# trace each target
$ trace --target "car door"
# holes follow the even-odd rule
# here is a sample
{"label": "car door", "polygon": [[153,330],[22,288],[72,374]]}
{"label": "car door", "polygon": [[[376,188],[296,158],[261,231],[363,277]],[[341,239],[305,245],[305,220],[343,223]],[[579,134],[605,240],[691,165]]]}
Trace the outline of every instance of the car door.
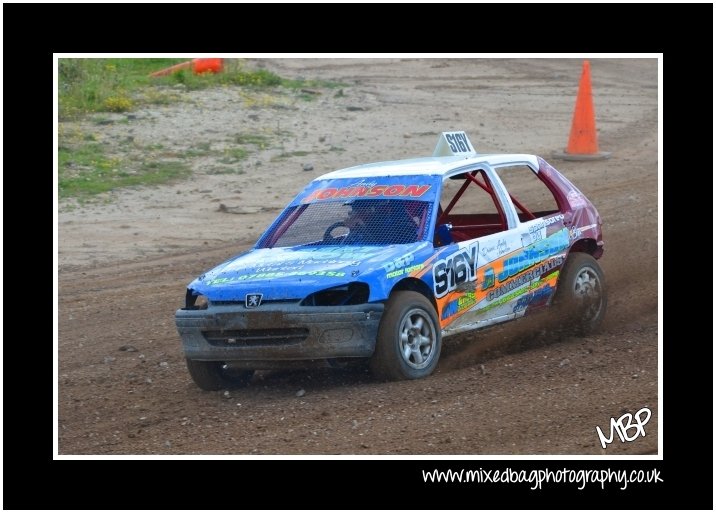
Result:
{"label": "car door", "polygon": [[498,301],[504,294],[499,286],[507,259],[522,248],[522,235],[517,214],[494,170],[488,164],[480,164],[467,171],[459,170],[447,176],[443,183],[440,213],[438,217],[438,230],[449,231],[449,244],[444,256],[434,264],[434,289],[443,333],[447,335],[496,323],[515,317],[512,307],[505,301]]}
{"label": "car door", "polygon": [[492,262],[488,268],[489,282],[482,282],[488,290],[486,298],[488,304],[483,311],[485,320],[495,322],[523,315],[532,310],[548,305],[556,289],[557,279],[569,247],[569,233],[554,195],[537,176],[537,170],[523,163],[507,163],[494,168],[494,189],[502,191],[503,207],[513,215],[514,224],[510,228],[510,249]]}

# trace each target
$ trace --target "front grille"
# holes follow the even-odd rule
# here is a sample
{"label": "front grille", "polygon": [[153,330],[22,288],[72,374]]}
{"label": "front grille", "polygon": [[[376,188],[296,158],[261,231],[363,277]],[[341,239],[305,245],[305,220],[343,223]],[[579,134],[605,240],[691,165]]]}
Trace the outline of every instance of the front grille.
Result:
{"label": "front grille", "polygon": [[[223,300],[219,301],[211,301],[211,305],[222,306],[232,306],[236,305],[245,306],[245,300]],[[298,299],[283,299],[281,300],[264,300],[261,302],[261,306],[272,304],[298,303]]]}
{"label": "front grille", "polygon": [[308,328],[278,328],[274,329],[259,329],[237,330],[211,331],[202,332],[208,343],[214,346],[225,347],[248,346],[256,346],[297,344],[305,340],[309,334]]}

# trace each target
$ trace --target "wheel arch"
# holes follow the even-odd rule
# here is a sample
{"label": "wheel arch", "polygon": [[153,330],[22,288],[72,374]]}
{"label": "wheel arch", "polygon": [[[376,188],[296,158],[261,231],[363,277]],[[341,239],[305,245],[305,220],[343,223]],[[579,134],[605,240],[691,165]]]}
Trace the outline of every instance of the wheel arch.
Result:
{"label": "wheel arch", "polygon": [[437,313],[437,304],[431,289],[425,282],[417,278],[409,277],[402,280],[395,284],[391,291],[391,295],[397,291],[413,291],[419,293],[427,298],[431,303]]}
{"label": "wheel arch", "polygon": [[[557,288],[552,300],[552,305],[562,310],[562,314],[572,318],[574,325],[575,332],[581,335],[594,331],[600,326],[606,313],[607,303],[607,285],[603,270],[595,258],[586,251],[570,251],[559,275],[557,283]],[[575,292],[576,280],[579,275],[588,268],[595,279],[595,286],[587,285],[591,289],[599,292],[598,296],[588,295],[592,297],[598,297],[598,308],[593,315],[590,311],[592,307],[585,300],[593,305],[597,304],[593,299],[589,299],[583,291]],[[589,314],[589,319],[577,310],[584,305],[588,308],[582,311]],[[581,290],[583,285],[578,285]]]}
{"label": "wheel arch", "polygon": [[599,245],[595,239],[588,238],[584,238],[577,241],[570,247],[570,253],[577,252],[587,253],[593,257],[593,258],[598,259],[602,256],[603,250],[602,246]]}

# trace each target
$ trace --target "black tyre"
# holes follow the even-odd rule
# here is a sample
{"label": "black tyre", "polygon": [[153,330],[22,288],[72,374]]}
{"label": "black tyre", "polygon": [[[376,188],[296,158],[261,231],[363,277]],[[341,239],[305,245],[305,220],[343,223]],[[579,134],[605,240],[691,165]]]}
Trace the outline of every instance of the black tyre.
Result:
{"label": "black tyre", "polygon": [[254,370],[232,369],[226,362],[208,361],[200,361],[187,359],[186,361],[189,372],[195,383],[204,390],[209,391],[214,391],[224,389],[234,389],[244,387],[248,385],[255,371]]}
{"label": "black tyre", "polygon": [[397,291],[392,294],[387,303],[379,328],[375,351],[370,363],[371,370],[376,377],[388,380],[418,379],[430,375],[437,365],[441,349],[441,332],[435,309],[431,303],[425,296],[413,291]]}
{"label": "black tyre", "polygon": [[606,313],[607,303],[607,295],[606,284],[603,272],[597,262],[591,255],[579,252],[569,254],[560,275],[555,296],[555,305],[567,316],[569,321],[578,333],[584,334],[598,329]]}

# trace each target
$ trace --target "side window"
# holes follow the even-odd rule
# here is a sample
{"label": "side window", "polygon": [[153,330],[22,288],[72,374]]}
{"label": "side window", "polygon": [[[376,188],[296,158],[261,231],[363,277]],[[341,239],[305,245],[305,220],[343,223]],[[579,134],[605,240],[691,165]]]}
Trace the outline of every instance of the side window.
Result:
{"label": "side window", "polygon": [[553,194],[540,177],[527,166],[505,166],[496,168],[496,172],[508,191],[520,221],[524,222],[535,218],[544,217],[559,212],[558,204]]}
{"label": "side window", "polygon": [[[507,229],[506,218],[498,198],[486,173],[482,169],[454,176],[444,180],[443,184],[438,221],[437,237],[435,242],[436,246],[444,245],[450,242],[457,242],[496,233]],[[439,226],[447,224],[451,225],[450,234]]]}

